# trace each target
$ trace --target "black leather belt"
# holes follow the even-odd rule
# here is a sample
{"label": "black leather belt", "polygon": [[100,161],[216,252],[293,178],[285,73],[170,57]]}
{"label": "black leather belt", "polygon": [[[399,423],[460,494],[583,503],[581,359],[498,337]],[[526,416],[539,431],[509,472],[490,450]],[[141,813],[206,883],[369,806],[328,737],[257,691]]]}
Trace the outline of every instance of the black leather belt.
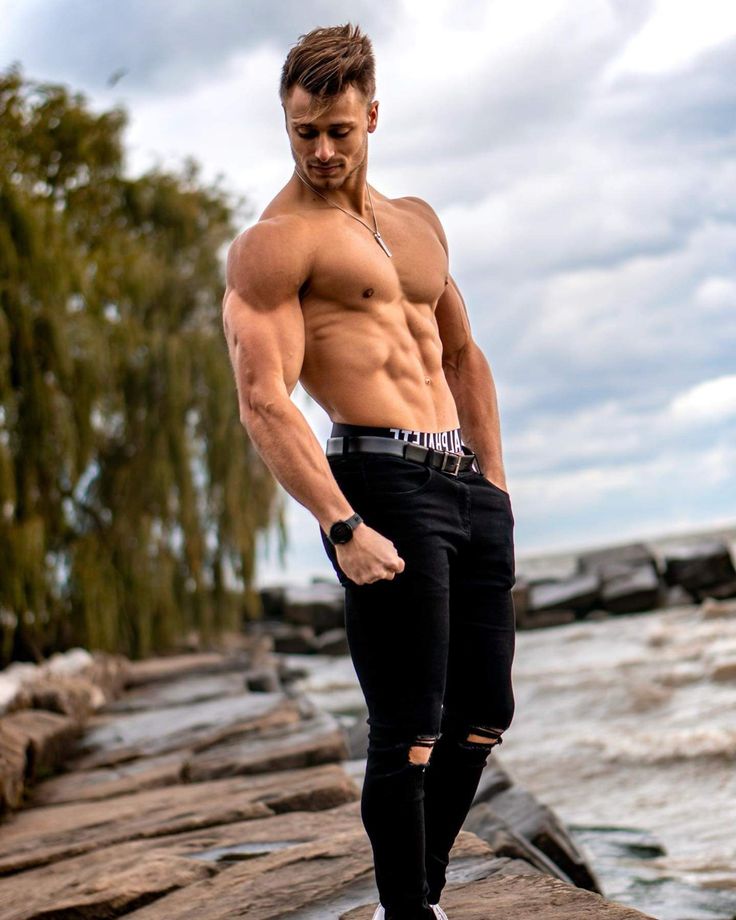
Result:
{"label": "black leather belt", "polygon": [[460,472],[471,469],[476,458],[474,453],[470,452],[463,454],[435,449],[398,439],[375,436],[328,437],[326,449],[326,456],[341,456],[357,453],[371,453],[392,455],[423,464],[455,476]]}

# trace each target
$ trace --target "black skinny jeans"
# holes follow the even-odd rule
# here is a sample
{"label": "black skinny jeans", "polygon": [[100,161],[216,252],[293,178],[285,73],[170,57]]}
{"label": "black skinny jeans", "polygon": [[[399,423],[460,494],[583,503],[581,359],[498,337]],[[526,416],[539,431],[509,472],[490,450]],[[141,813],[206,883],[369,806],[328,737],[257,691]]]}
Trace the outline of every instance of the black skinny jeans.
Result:
{"label": "black skinny jeans", "polygon": [[[455,476],[403,458],[374,454],[354,454],[328,458],[336,481],[352,506],[370,526],[393,542],[406,567],[391,580],[358,585],[346,576],[337,562],[336,551],[320,528],[324,548],[345,591],[345,622],[350,653],[368,708],[369,739],[360,813],[373,850],[377,888],[388,920],[412,920],[428,916],[427,904],[437,903],[445,883],[450,850],[471,805],[492,745],[466,740],[477,729],[501,732],[510,726],[514,711],[511,670],[515,644],[513,516],[509,494],[472,469]],[[409,747],[436,738],[428,765],[410,762]],[[375,433],[377,429],[335,425],[333,435],[342,434],[347,427],[354,432]]]}

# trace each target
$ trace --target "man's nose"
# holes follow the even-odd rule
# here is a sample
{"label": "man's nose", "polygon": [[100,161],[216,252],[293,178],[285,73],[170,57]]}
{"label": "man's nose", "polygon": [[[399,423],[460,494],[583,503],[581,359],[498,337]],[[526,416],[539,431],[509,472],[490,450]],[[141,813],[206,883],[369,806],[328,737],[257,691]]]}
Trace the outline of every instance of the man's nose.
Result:
{"label": "man's nose", "polygon": [[320,136],[317,142],[316,156],[320,161],[325,162],[329,161],[333,155],[333,147],[328,137],[324,136]]}

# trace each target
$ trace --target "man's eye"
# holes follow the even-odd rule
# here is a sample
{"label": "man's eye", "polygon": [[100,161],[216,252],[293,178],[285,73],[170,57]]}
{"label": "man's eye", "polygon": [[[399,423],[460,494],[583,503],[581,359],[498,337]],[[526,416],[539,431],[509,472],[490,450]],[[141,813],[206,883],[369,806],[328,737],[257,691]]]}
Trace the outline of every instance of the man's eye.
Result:
{"label": "man's eye", "polygon": [[341,138],[346,137],[350,132],[348,129],[347,131],[341,132],[333,132],[333,136]]}

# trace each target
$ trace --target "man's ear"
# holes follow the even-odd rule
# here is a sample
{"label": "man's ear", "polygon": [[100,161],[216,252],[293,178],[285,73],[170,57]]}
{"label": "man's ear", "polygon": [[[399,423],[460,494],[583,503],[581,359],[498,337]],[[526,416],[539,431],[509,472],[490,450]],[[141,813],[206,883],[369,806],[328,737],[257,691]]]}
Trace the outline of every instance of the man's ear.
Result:
{"label": "man's ear", "polygon": [[374,100],[369,107],[368,116],[368,132],[371,133],[375,131],[377,126],[379,104],[379,100]]}

